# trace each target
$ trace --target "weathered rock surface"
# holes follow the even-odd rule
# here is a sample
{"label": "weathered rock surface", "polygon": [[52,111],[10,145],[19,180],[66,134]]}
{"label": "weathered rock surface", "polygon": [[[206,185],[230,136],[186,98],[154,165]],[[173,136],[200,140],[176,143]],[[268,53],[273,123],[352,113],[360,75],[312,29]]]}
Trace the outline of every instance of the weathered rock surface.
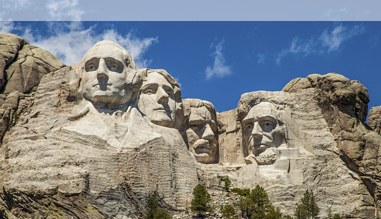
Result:
{"label": "weathered rock surface", "polygon": [[4,134],[14,123],[17,118],[24,109],[30,92],[38,85],[42,77],[48,73],[62,68],[64,65],[49,52],[34,46],[28,44],[24,39],[12,34],[0,34],[0,115],[0,143]]}
{"label": "weathered rock surface", "polygon": [[0,89],[6,94],[16,91],[23,93],[31,92],[29,91],[36,86],[37,86],[42,77],[46,74],[62,68],[64,65],[49,52],[40,48],[30,45],[24,40],[16,35],[8,34],[0,34]]}
{"label": "weathered rock surface", "polygon": [[[292,215],[296,205],[306,189],[311,189],[318,195],[317,200],[318,204],[321,208],[321,215],[326,215],[329,208],[334,212],[353,217],[362,218],[375,218],[376,211],[374,205],[374,201],[359,175],[347,167],[346,163],[340,158],[340,151],[334,137],[328,128],[329,127],[320,108],[319,103],[314,97],[319,93],[314,89],[306,89],[299,92],[290,93],[284,92],[255,92],[243,94],[237,108],[236,115],[233,111],[219,114],[226,115],[231,114],[230,125],[237,127],[235,132],[242,133],[242,128],[239,121],[243,119],[251,107],[265,100],[274,103],[280,112],[280,118],[286,125],[286,141],[287,147],[281,146],[277,149],[278,158],[273,165],[242,164],[238,162],[223,166],[216,166],[212,168],[206,165],[202,166],[204,180],[210,188],[215,188],[214,193],[222,190],[218,176],[228,176],[232,183],[232,187],[247,188],[253,188],[258,184],[264,187],[273,203],[285,213]],[[236,137],[240,141],[244,151],[246,151],[242,138]],[[226,117],[221,121],[227,121]],[[220,185],[220,190],[216,189]]]}
{"label": "weathered rock surface", "polygon": [[[149,193],[156,191],[162,195],[165,202],[176,208],[185,208],[190,202],[189,195],[196,183],[196,174],[193,163],[181,136],[175,129],[169,129],[158,127],[141,126],[144,119],[133,108],[129,113],[129,118],[137,129],[144,129],[135,135],[131,134],[127,145],[120,146],[117,139],[111,139],[110,135],[115,132],[107,132],[103,123],[107,121],[118,126],[118,122],[112,123],[113,119],[124,119],[118,115],[91,115],[91,110],[82,118],[73,117],[78,109],[82,110],[82,106],[75,101],[68,101],[70,73],[71,68],[65,68],[45,76],[41,82],[34,97],[34,105],[20,118],[20,122],[7,133],[2,144],[1,151],[5,156],[1,159],[3,179],[1,185],[8,194],[27,191],[47,195],[59,195],[65,197],[78,196],[83,195],[91,207],[101,212],[97,216],[118,217],[125,215],[139,217],[144,209],[144,200]],[[64,217],[70,217],[72,213],[59,206],[59,212]],[[93,122],[99,127],[93,127],[88,133],[89,121]],[[138,137],[144,134],[149,137],[142,141]],[[16,212],[10,211],[18,217],[22,216]]]}
{"label": "weathered rock surface", "polygon": [[[50,55],[12,35],[0,35],[0,66],[2,70],[0,104],[0,218],[142,218],[146,209],[147,196],[155,192],[160,196],[160,205],[171,211],[175,218],[191,218],[189,211],[193,188],[199,183],[205,184],[211,196],[215,211],[210,214],[210,218],[223,218],[219,212],[220,206],[238,201],[238,197],[225,191],[222,177],[228,177],[231,182],[231,188],[253,188],[258,184],[265,188],[273,204],[286,214],[292,215],[296,206],[306,189],[313,190],[322,218],[327,216],[329,209],[348,218],[379,218],[381,201],[380,148],[381,144],[380,125],[380,107],[372,108],[366,125],[368,94],[366,88],[358,82],[333,73],[325,75],[312,74],[305,78],[294,79],[279,92],[250,92],[242,95],[235,110],[218,113],[216,122],[212,105],[201,100],[193,101],[183,115],[180,89],[176,81],[164,70],[142,70],[139,77],[129,54],[113,42],[99,42],[80,64],[66,68]],[[218,139],[218,163],[195,158],[185,129],[192,128],[193,148],[199,138],[207,145],[206,127],[211,127],[210,139]],[[122,93],[127,100],[120,102],[107,92],[107,84],[99,81],[123,76],[125,81],[120,84],[123,90],[145,96],[143,100],[128,93]],[[82,73],[88,73],[85,87]],[[105,49],[111,54],[97,54]],[[113,71],[119,71],[117,76],[111,75]],[[214,126],[219,128],[217,138]],[[89,90],[84,96],[83,87]],[[201,109],[192,113],[191,108]],[[182,128],[175,128],[184,121]],[[119,103],[115,109],[111,103]]]}
{"label": "weathered rock surface", "polygon": [[[348,168],[357,173],[367,188],[370,194],[374,199],[377,211],[380,209],[380,194],[379,189],[381,185],[380,179],[380,156],[381,136],[370,128],[365,122],[366,118],[369,99],[367,89],[357,81],[350,80],[339,74],[331,73],[330,74],[322,75],[313,74],[303,79],[296,79],[290,82],[283,90],[288,92],[297,93],[311,88],[317,91],[316,99],[329,128],[336,141],[337,147],[340,151],[339,155],[346,164]],[[372,113],[371,123],[373,127],[376,127],[377,110]],[[379,212],[375,212],[378,217]]]}
{"label": "weathered rock surface", "polygon": [[368,120],[368,124],[373,130],[379,134],[381,134],[381,106],[376,106],[378,107],[372,107],[369,113]]}

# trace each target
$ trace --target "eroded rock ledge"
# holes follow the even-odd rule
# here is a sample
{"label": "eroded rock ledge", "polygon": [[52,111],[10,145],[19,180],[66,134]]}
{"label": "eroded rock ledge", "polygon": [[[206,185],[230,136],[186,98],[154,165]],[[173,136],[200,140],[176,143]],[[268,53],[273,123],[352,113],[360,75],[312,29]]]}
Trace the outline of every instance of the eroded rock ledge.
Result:
{"label": "eroded rock ledge", "polygon": [[314,74],[292,80],[279,92],[258,91],[242,94],[236,109],[218,113],[211,102],[197,99],[182,99],[178,82],[164,69],[137,69],[132,58],[126,50],[114,42],[102,41],[93,46],[77,66],[65,66],[48,52],[33,46],[15,35],[0,34],[0,138],[0,217],[11,218],[55,217],[64,218],[140,218],[144,215],[148,194],[157,193],[160,197],[160,205],[170,211],[179,218],[190,218],[189,210],[192,190],[200,182],[208,188],[216,208],[234,200],[225,190],[220,176],[229,178],[234,188],[253,188],[257,185],[264,187],[274,205],[284,213],[292,215],[296,205],[306,189],[313,190],[320,208],[320,217],[326,217],[329,210],[351,218],[378,218],[381,210],[379,150],[381,144],[380,127],[381,107],[372,108],[366,123],[369,98],[367,89],[359,82],[334,73],[324,75]]}

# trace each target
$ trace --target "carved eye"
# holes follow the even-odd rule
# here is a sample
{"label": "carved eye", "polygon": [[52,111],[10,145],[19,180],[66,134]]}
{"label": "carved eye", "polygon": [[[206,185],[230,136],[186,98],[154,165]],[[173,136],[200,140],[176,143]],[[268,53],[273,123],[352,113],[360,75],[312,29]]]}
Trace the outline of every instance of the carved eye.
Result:
{"label": "carved eye", "polygon": [[251,130],[253,127],[253,123],[249,122],[250,123],[246,123],[244,127],[246,130]]}
{"label": "carved eye", "polygon": [[164,87],[164,91],[171,97],[173,96],[173,89],[169,87]]}
{"label": "carved eye", "polygon": [[270,132],[274,129],[275,125],[272,121],[266,121],[268,120],[261,122],[261,126],[262,130],[266,132]]}
{"label": "carved eye", "polygon": [[96,70],[95,65],[94,64],[89,64],[88,69],[88,70],[92,71]]}
{"label": "carved eye", "polygon": [[150,88],[148,90],[147,88],[144,92],[144,94],[154,94],[154,90]]}
{"label": "carved eye", "polygon": [[85,71],[88,72],[94,71],[98,69],[99,62],[99,58],[93,58],[89,60],[85,63]]}
{"label": "carved eye", "polygon": [[115,71],[117,69],[117,65],[114,63],[111,64],[111,69],[109,70]]}
{"label": "carved eye", "polygon": [[190,125],[190,128],[196,132],[202,131],[204,128],[204,126],[199,124],[194,124]]}
{"label": "carved eye", "polygon": [[108,57],[104,59],[106,60],[105,61],[108,69],[113,72],[122,73],[124,66],[122,62],[113,58],[109,57]]}

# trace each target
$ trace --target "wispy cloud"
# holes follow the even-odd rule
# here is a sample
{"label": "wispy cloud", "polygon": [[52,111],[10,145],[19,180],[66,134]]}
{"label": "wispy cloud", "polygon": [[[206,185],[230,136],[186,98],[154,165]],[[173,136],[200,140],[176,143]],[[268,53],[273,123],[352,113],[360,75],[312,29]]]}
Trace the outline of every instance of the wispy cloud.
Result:
{"label": "wispy cloud", "polygon": [[350,39],[365,32],[365,28],[361,25],[349,26],[340,25],[333,28],[334,29],[325,30],[319,35],[307,39],[303,39],[298,37],[293,38],[291,42],[289,47],[279,52],[275,59],[277,64],[281,64],[281,60],[286,56],[291,55],[302,57],[313,55],[323,55],[338,51],[342,48],[344,43]]}
{"label": "wispy cloud", "polygon": [[224,41],[223,40],[216,44],[215,46],[213,43],[211,47],[215,49],[214,54],[213,52],[214,60],[213,65],[211,66],[207,66],[206,70],[205,71],[206,79],[210,79],[214,77],[222,78],[231,74],[232,74],[231,67],[224,62],[226,62],[223,53],[222,54],[223,49],[223,45]]}
{"label": "wispy cloud", "polygon": [[358,25],[351,28],[340,26],[335,27],[332,31],[327,31],[327,30],[322,33],[319,39],[323,48],[325,48],[327,52],[330,52],[338,50],[342,44],[344,42],[351,38],[360,34],[364,33],[365,29],[363,26]]}
{"label": "wispy cloud", "polygon": [[350,13],[349,9],[345,7],[340,7],[342,8],[334,8],[336,9],[331,8],[326,11],[326,13],[324,13],[323,18],[324,20],[335,21],[344,20],[344,18],[347,18],[350,14]]}
{"label": "wispy cloud", "polygon": [[4,9],[11,10],[17,10],[22,9],[30,5],[31,2],[28,0],[13,0],[11,1],[4,1],[1,3],[1,7]]}
{"label": "wispy cloud", "polygon": [[46,7],[50,16],[56,20],[65,20],[80,21],[82,16],[84,13],[84,11],[78,8],[78,0],[49,0],[47,3]]}
{"label": "wispy cloud", "polygon": [[122,35],[118,33],[113,28],[100,33],[94,31],[94,27],[84,28],[82,26],[78,21],[76,24],[71,24],[65,27],[55,26],[57,27],[52,27],[54,34],[48,37],[33,34],[31,29],[26,29],[25,32],[22,36],[32,44],[45,49],[51,52],[67,65],[78,63],[91,46],[97,42],[106,39],[116,41],[130,52],[136,63],[140,67],[145,67],[151,61],[144,59],[144,55],[148,50],[150,46],[158,41],[158,37],[144,38],[140,38],[130,33],[126,35]]}
{"label": "wispy cloud", "polygon": [[0,33],[10,33],[14,28],[14,23],[11,21],[1,21],[1,16],[0,18]]}
{"label": "wispy cloud", "polygon": [[266,59],[266,55],[262,54],[257,54],[257,63],[260,64],[264,63]]}
{"label": "wispy cloud", "polygon": [[139,38],[135,36],[131,33],[129,33],[125,36],[120,35],[116,32],[113,30],[107,30],[103,35],[103,39],[116,41],[117,42],[127,49],[131,55],[134,59],[136,63],[139,67],[147,67],[151,62],[151,60],[144,59],[143,56],[144,54],[151,45],[158,42],[158,37],[144,38]]}

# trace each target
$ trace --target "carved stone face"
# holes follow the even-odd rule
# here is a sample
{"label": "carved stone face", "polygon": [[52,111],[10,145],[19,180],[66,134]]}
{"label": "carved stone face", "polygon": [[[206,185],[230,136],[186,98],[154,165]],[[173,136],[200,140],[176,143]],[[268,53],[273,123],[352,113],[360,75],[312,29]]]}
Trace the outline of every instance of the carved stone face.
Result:
{"label": "carved stone face", "polygon": [[251,149],[252,154],[255,156],[258,164],[272,164],[275,160],[275,154],[272,149],[278,147],[284,140],[284,133],[282,128],[279,123],[277,110],[273,104],[266,102],[262,102],[252,108],[251,108],[249,112],[242,122],[243,134],[244,142],[249,149]]}
{"label": "carved stone face", "polygon": [[138,101],[138,106],[139,110],[155,124],[167,127],[174,127],[175,113],[176,107],[176,103],[174,99],[174,90],[172,86],[166,79],[164,76],[156,72],[152,72],[147,75],[145,82],[143,80],[142,86],[140,90],[140,95]]}
{"label": "carved stone face", "polygon": [[128,88],[126,79],[128,74],[130,74],[134,70],[125,64],[132,62],[132,61],[125,50],[115,43],[107,41],[102,41],[91,48],[87,53],[83,59],[84,68],[82,75],[82,92],[84,97],[95,105],[111,107],[115,105],[121,105],[126,104],[132,99],[132,93]]}
{"label": "carved stone face", "polygon": [[217,157],[218,146],[217,133],[217,126],[216,121],[215,112],[211,112],[205,105],[200,107],[191,107],[190,110],[191,110],[189,118],[189,127],[186,132],[189,144],[189,149],[194,156],[198,162],[208,164],[217,162],[218,158]]}

